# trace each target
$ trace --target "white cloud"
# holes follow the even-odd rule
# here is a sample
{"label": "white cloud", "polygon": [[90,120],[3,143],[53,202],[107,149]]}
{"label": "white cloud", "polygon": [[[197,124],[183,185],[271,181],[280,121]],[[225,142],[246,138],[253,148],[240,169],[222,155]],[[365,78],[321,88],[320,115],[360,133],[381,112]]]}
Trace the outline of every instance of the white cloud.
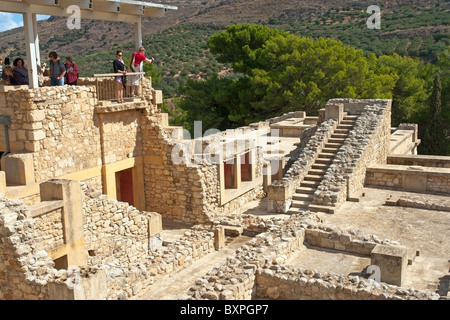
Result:
{"label": "white cloud", "polygon": [[[0,32],[1,32],[23,26],[23,21],[22,14],[16,14],[12,13],[0,12]],[[37,20],[42,20],[47,19],[51,16],[45,15],[37,15]]]}
{"label": "white cloud", "polygon": [[12,29],[23,26],[22,14],[14,14],[10,13],[0,12],[0,32]]}

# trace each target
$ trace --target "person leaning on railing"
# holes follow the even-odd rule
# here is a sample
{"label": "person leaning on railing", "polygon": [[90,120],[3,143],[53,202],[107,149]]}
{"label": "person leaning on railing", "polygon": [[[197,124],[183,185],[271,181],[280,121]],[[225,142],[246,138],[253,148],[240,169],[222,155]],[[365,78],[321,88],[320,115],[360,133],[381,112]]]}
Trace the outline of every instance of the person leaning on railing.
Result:
{"label": "person leaning on railing", "polygon": [[116,98],[119,104],[123,102],[123,90],[126,85],[126,73],[127,73],[125,64],[123,60],[122,59],[123,54],[122,50],[118,50],[116,53],[116,58],[113,62],[114,73],[118,73],[123,75],[115,77],[116,89]]}
{"label": "person leaning on railing", "polygon": [[[130,64],[130,70],[133,72],[141,72],[140,68],[141,62],[145,61],[149,63],[153,63],[155,59],[153,57],[148,59],[145,55],[145,48],[140,46],[139,51],[133,53],[131,57]],[[132,77],[131,82],[132,80],[131,89],[131,96],[136,96],[135,91],[136,93],[136,87],[139,86],[141,75],[137,75]]]}

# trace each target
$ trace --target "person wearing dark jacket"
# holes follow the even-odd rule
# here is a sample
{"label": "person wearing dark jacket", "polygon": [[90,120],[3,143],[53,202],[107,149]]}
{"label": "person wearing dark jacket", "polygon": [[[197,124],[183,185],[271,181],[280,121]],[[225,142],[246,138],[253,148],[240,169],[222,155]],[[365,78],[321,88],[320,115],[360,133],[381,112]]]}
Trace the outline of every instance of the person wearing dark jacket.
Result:
{"label": "person wearing dark jacket", "polygon": [[9,77],[9,81],[11,85],[27,85],[29,84],[28,71],[24,66],[24,60],[20,58],[16,58],[13,64],[13,68],[6,68],[6,73]]}
{"label": "person wearing dark jacket", "polygon": [[122,75],[115,78],[116,88],[116,96],[118,103],[123,103],[123,90],[126,85],[126,73],[127,73],[125,64],[123,60],[122,61],[123,52],[120,50],[116,52],[116,58],[113,62],[114,73],[118,73]]}

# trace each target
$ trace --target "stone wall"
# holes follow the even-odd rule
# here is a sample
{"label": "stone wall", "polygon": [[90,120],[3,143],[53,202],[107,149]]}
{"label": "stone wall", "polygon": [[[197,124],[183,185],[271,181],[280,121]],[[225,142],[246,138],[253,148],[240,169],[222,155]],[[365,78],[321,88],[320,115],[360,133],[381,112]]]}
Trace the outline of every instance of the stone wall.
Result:
{"label": "stone wall", "polygon": [[50,241],[42,241],[48,236],[45,220],[41,218],[36,219],[27,217],[28,208],[21,201],[8,199],[1,196],[0,203],[0,299],[36,300],[61,299],[127,299],[142,293],[157,280],[178,271],[215,250],[214,232],[209,228],[199,228],[188,231],[185,236],[172,243],[150,250],[148,245],[149,231],[145,212],[140,212],[127,204],[107,199],[85,184],[83,189],[86,193],[83,199],[84,228],[86,248],[89,252],[88,267],[71,266],[67,269],[56,270],[53,262],[46,251]]}
{"label": "stone wall", "polygon": [[101,114],[97,107],[97,113],[99,117],[100,128],[102,136],[103,157],[103,161],[105,165],[113,163],[142,155],[142,136],[140,130],[140,118],[143,111],[134,108],[127,110],[101,110]]}
{"label": "stone wall", "polygon": [[364,184],[366,171],[366,167],[378,163],[386,163],[389,150],[390,124],[391,104],[390,100],[376,100],[378,104],[362,106],[357,105],[361,113],[358,117],[354,126],[350,132],[343,145],[338,151],[332,164],[328,169],[316,192],[315,191],[313,202],[315,204],[329,206],[338,206],[350,198],[359,196]]}
{"label": "stone wall", "polygon": [[47,253],[44,249],[44,243],[35,240],[38,236],[34,227],[34,220],[25,216],[26,209],[21,201],[8,199],[0,195],[0,300],[44,300],[48,299],[48,289],[46,285],[48,281],[52,276],[53,266],[53,261],[48,257]]}
{"label": "stone wall", "polygon": [[256,289],[256,298],[261,299],[292,300],[438,300],[440,295],[429,292],[412,289],[406,289],[392,285],[381,284],[371,279],[368,280],[357,276],[342,276],[330,273],[322,273],[307,269],[296,268],[289,266],[274,266],[270,268],[258,270],[255,283]]}
{"label": "stone wall", "polygon": [[446,156],[419,155],[394,155],[390,154],[387,160],[387,164],[409,166],[414,166],[433,167],[450,168],[450,157]]}
{"label": "stone wall", "polygon": [[89,261],[90,265],[111,263],[120,264],[127,264],[131,262],[135,262],[148,254],[149,246],[149,213],[139,211],[134,207],[125,202],[107,199],[106,196],[84,184],[83,186],[85,195],[82,203],[83,207],[83,221],[85,245],[90,254]]}
{"label": "stone wall", "polygon": [[[5,92],[6,104],[1,106],[0,113],[11,117],[11,122],[9,133],[11,152],[28,152],[33,154],[35,177],[36,182],[44,181],[56,177],[101,165],[101,154],[100,139],[98,123],[94,119],[94,107],[96,103],[95,88],[84,86],[66,86],[64,87],[46,87],[35,89],[18,89]],[[4,134],[0,139],[5,143]]]}
{"label": "stone wall", "polygon": [[62,221],[62,213],[61,209],[58,209],[39,216],[35,218],[34,229],[39,231],[41,235],[38,240],[43,244],[44,248],[48,251],[56,248],[64,244],[64,229]]}
{"label": "stone wall", "polygon": [[[346,232],[329,226],[321,226],[317,224],[317,217],[310,213],[305,212],[298,215],[292,215],[289,220],[275,220],[243,219],[261,231],[261,224],[264,223],[265,232],[257,235],[235,252],[233,256],[228,258],[225,264],[215,267],[203,277],[198,279],[186,294],[186,300],[241,300],[260,299],[301,300],[309,299],[330,300],[364,299],[371,300],[439,300],[439,295],[430,291],[409,289],[383,283],[379,283],[356,276],[345,276],[328,273],[322,273],[312,270],[293,267],[285,264],[290,255],[302,247],[305,241],[315,241],[327,248],[330,243],[347,246],[350,252],[369,252],[375,243],[395,244],[388,239],[380,240],[376,237],[367,235],[357,231]],[[323,242],[323,239],[336,240],[332,242]],[[249,224],[245,229],[252,228]]]}
{"label": "stone wall", "polygon": [[439,168],[415,166],[405,167],[407,166],[391,165],[386,165],[384,166],[374,166],[367,169],[366,179],[365,181],[366,185],[371,186],[394,188],[398,190],[403,190],[423,192],[441,193],[446,194],[450,194],[450,170],[447,168]]}
{"label": "stone wall", "polygon": [[[142,124],[144,161],[146,206],[149,211],[161,212],[165,218],[172,220],[193,223],[208,223],[217,216],[234,214],[238,214],[242,205],[263,195],[262,170],[263,161],[258,151],[257,156],[254,181],[260,179],[262,183],[256,183],[249,189],[235,189],[236,195],[225,203],[221,204],[222,193],[219,172],[219,164],[206,161],[198,161],[194,156],[194,149],[190,149],[194,141],[182,139],[182,128],[165,126],[158,116],[149,116],[143,120]],[[189,152],[183,153],[180,157],[176,150],[184,145]],[[217,135],[234,135],[231,130]],[[173,158],[180,161],[176,162]]]}
{"label": "stone wall", "polygon": [[337,125],[337,121],[330,119],[323,122],[314,131],[313,129],[314,135],[309,137],[310,132],[306,130],[307,136],[307,140],[306,145],[301,145],[298,152],[296,154],[297,158],[293,160],[293,162],[289,164],[289,168],[281,180],[274,181],[270,186],[268,190],[269,211],[285,213],[289,209],[293,194],[308,172],[327,142],[331,134]]}

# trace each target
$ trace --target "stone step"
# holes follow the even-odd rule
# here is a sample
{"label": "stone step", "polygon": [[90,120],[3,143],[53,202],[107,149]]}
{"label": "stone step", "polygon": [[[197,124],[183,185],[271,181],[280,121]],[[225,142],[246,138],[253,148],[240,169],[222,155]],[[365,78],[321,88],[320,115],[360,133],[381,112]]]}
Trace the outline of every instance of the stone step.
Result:
{"label": "stone step", "polygon": [[357,121],[355,120],[359,117],[356,115],[347,115],[343,117],[344,122],[346,120]]}
{"label": "stone step", "polygon": [[304,177],[304,181],[321,181],[323,177],[324,176],[318,175],[312,175],[308,174]]}
{"label": "stone step", "polygon": [[331,138],[344,138],[344,139],[348,137],[348,134],[340,133],[333,133],[332,135],[331,133]]}
{"label": "stone step", "polygon": [[301,182],[300,187],[304,187],[315,188],[320,185],[320,181],[305,180]]}
{"label": "stone step", "polygon": [[332,159],[336,156],[336,153],[332,153],[322,152],[319,154],[319,158],[323,158]]}
{"label": "stone step", "polygon": [[292,199],[294,200],[293,202],[299,201],[312,202],[314,195],[312,194],[307,194],[295,193]]}
{"label": "stone step", "polygon": [[341,145],[344,143],[345,139],[341,138],[329,138],[328,141],[328,143],[337,143]]}
{"label": "stone step", "polygon": [[354,123],[356,122],[352,121],[343,120],[337,127],[336,129],[351,129],[354,125]]}
{"label": "stone step", "polygon": [[335,154],[338,152],[339,148],[335,147],[331,148],[330,147],[326,147],[322,149],[322,152],[326,153],[330,153]]}
{"label": "stone step", "polygon": [[331,158],[322,158],[319,156],[320,157],[316,159],[314,164],[323,164],[330,165],[333,161],[333,159]]}
{"label": "stone step", "polygon": [[317,169],[313,168],[308,171],[308,176],[309,174],[314,175],[322,176],[326,173],[326,169]]}
{"label": "stone step", "polygon": [[329,165],[330,164],[320,163],[314,163],[311,167],[311,169],[322,170],[326,171],[328,169]]}
{"label": "stone step", "polygon": [[296,208],[305,208],[305,209],[309,207],[312,203],[311,201],[304,201],[298,200],[300,201],[293,201],[291,207]]}
{"label": "stone step", "polygon": [[337,143],[333,143],[327,142],[329,143],[326,143],[324,148],[330,148],[339,149],[342,145],[343,144]]}
{"label": "stone step", "polygon": [[310,204],[308,207],[308,210],[316,212],[322,212],[330,214],[334,214],[336,212],[336,208],[334,207],[318,205],[314,204]]}
{"label": "stone step", "polygon": [[346,134],[348,134],[350,130],[350,128],[336,128],[333,133]]}
{"label": "stone step", "polygon": [[309,194],[314,194],[314,192],[318,189],[311,187],[299,187],[296,189],[296,193]]}

